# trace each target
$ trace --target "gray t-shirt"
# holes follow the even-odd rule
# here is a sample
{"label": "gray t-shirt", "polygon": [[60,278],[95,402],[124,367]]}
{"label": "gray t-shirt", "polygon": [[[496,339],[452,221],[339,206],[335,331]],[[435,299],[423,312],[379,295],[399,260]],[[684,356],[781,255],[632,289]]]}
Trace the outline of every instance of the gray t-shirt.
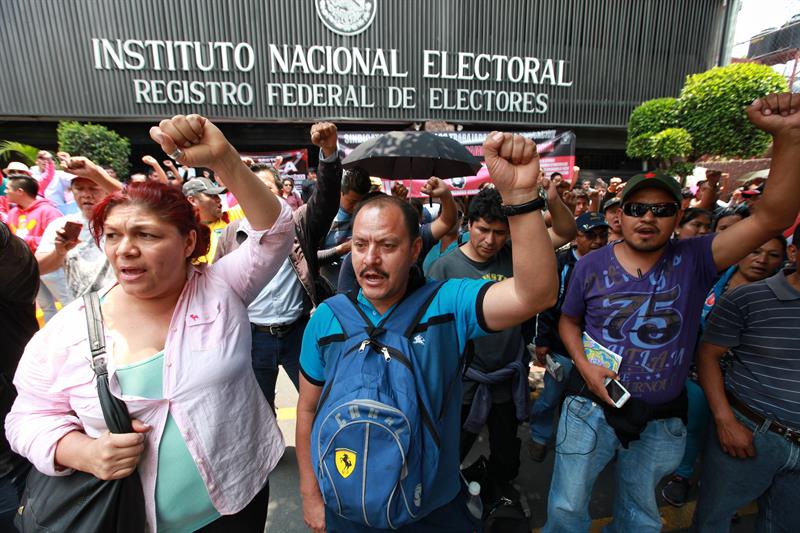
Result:
{"label": "gray t-shirt", "polygon": [[800,429],[800,292],[789,283],[786,277],[789,272],[783,271],[767,279],[739,287],[723,295],[708,316],[702,342],[730,348],[734,356],[732,365],[725,377],[725,387],[743,402],[761,415],[796,429]]}
{"label": "gray t-shirt", "polygon": [[[467,257],[460,248],[438,259],[431,267],[428,273],[428,277],[439,280],[460,278],[481,279],[500,281],[513,276],[513,266],[510,246],[506,245],[492,260],[483,263],[474,261]],[[514,361],[524,344],[520,327],[516,327],[473,340],[475,353],[472,365],[475,369],[485,372],[495,371]],[[512,401],[511,381],[491,386],[493,403],[501,403]],[[477,384],[473,382],[465,382],[463,402],[469,404],[472,400]]]}

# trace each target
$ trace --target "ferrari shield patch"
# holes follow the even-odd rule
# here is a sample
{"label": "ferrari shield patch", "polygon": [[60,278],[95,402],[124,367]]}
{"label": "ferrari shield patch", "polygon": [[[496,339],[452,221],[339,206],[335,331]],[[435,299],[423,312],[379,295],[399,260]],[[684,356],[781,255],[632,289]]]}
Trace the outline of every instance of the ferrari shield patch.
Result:
{"label": "ferrari shield patch", "polygon": [[343,478],[347,478],[354,471],[356,464],[356,453],[352,450],[341,448],[343,449],[336,449],[335,453],[336,469]]}

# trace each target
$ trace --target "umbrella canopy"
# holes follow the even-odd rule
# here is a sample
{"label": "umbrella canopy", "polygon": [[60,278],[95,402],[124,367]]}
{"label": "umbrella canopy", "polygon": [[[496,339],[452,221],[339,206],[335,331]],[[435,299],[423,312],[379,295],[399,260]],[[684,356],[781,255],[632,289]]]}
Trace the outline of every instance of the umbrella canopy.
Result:
{"label": "umbrella canopy", "polygon": [[459,142],[448,137],[435,135],[427,132],[390,132],[360,144],[343,160],[343,168],[361,167],[370,175],[390,179],[426,179],[433,176],[444,178],[475,175],[481,166],[480,161],[476,158]]}

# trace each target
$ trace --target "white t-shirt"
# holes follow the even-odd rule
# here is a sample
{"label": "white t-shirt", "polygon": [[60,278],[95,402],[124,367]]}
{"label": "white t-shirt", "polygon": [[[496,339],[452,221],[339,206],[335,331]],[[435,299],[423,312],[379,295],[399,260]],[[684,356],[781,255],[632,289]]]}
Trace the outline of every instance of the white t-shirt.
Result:
{"label": "white t-shirt", "polygon": [[47,227],[41,239],[37,252],[52,252],[55,248],[56,232],[64,227],[67,221],[76,222],[82,224],[78,245],[68,252],[65,259],[64,266],[67,282],[67,287],[75,299],[93,290],[98,290],[107,285],[116,281],[115,275],[104,253],[95,243],[89,229],[89,221],[79,212],[55,219]]}

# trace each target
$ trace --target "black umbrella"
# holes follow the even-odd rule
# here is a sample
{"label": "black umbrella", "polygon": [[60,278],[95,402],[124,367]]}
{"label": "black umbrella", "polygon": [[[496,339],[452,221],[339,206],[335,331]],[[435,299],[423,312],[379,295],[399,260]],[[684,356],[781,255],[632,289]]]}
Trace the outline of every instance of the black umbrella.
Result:
{"label": "black umbrella", "polygon": [[383,178],[400,180],[405,179],[426,179],[434,176],[442,178],[469,176],[475,175],[481,166],[480,161],[476,158],[459,142],[446,136],[440,136],[425,132],[390,132],[360,144],[343,160],[343,168],[362,167],[369,175]]}

